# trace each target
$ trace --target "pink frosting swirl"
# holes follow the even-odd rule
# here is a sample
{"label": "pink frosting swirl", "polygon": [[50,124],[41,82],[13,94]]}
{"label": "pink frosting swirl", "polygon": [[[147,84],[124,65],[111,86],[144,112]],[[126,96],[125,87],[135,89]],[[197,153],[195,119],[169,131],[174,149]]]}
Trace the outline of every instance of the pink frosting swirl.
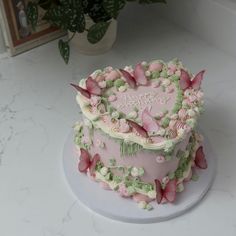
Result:
{"label": "pink frosting swirl", "polygon": [[176,120],[172,120],[169,122],[169,126],[172,130],[173,129],[175,128]]}
{"label": "pink frosting swirl", "polygon": [[105,81],[102,81],[98,82],[99,87],[101,88],[105,88],[106,86],[106,82]]}
{"label": "pink frosting swirl", "polygon": [[174,64],[170,64],[169,66],[168,64],[168,69],[172,71],[174,74],[176,72],[177,68],[178,67]]}
{"label": "pink frosting swirl", "polygon": [[104,189],[107,190],[111,190],[110,186],[106,183],[102,181],[98,184]]}
{"label": "pink frosting swirl", "polygon": [[185,123],[181,122],[182,121],[177,121],[175,125],[176,129],[184,129],[185,127]]}
{"label": "pink frosting swirl", "polygon": [[113,102],[117,100],[117,99],[116,95],[112,94],[114,95],[110,95],[108,98],[108,101],[111,102]]}
{"label": "pink frosting swirl", "polygon": [[153,71],[151,72],[156,71],[161,71],[163,67],[162,63],[158,62],[154,62],[150,64],[149,67],[149,71]]}
{"label": "pink frosting swirl", "polygon": [[124,183],[121,183],[119,186],[118,193],[119,191],[120,196],[125,197],[130,197],[130,196],[126,187]]}
{"label": "pink frosting swirl", "polygon": [[103,75],[99,75],[95,77],[96,82],[99,82],[104,81],[104,76]]}
{"label": "pink frosting swirl", "polygon": [[178,115],[181,120],[182,120],[186,119],[187,115],[187,111],[185,109],[181,108],[178,112]]}
{"label": "pink frosting swirl", "polygon": [[171,138],[175,138],[177,136],[177,132],[176,129],[169,129],[168,132],[169,137]]}
{"label": "pink frosting swirl", "polygon": [[152,88],[156,88],[160,86],[160,81],[159,80],[157,81],[153,81],[151,84]]}
{"label": "pink frosting swirl", "polygon": [[130,128],[130,127],[126,121],[125,119],[120,119],[119,124],[119,131],[123,133],[125,133],[129,132]]}
{"label": "pink frosting swirl", "polygon": [[156,162],[159,163],[164,163],[165,161],[165,157],[161,155],[160,155],[156,157]]}
{"label": "pink frosting swirl", "polygon": [[105,80],[114,80],[120,77],[120,75],[118,71],[114,70],[112,71],[106,75]]}
{"label": "pink frosting swirl", "polygon": [[100,103],[101,99],[99,96],[92,96],[90,99],[90,103],[92,106],[96,106]]}
{"label": "pink frosting swirl", "polygon": [[137,193],[133,195],[133,200],[138,203],[142,201],[144,201],[148,203],[152,201],[152,199],[145,195],[138,193]]}

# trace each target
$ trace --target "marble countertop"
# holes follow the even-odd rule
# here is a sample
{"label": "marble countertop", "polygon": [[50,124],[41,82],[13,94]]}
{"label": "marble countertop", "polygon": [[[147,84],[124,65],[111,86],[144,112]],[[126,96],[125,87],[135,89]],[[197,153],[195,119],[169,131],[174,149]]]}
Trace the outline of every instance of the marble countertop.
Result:
{"label": "marble countertop", "polygon": [[[230,56],[181,29],[162,20],[151,23],[151,13],[142,18],[136,19],[130,15],[120,22],[117,41],[112,50],[106,54],[92,57],[80,55],[74,49],[71,56],[71,63],[66,67],[58,54],[57,43],[53,42],[13,58],[1,58],[0,63],[0,236],[52,236],[101,235],[105,236],[112,235],[179,235],[183,236],[218,235],[236,236],[236,230],[236,170],[236,124],[236,107],[235,102],[236,80],[236,59]],[[97,68],[112,65],[116,67],[121,67],[127,64],[133,64],[141,60],[151,60],[157,58],[168,60],[176,57],[180,58],[194,73],[204,68],[208,71],[203,84],[205,93],[206,111],[200,121],[200,125],[207,136],[217,156],[217,173],[212,188],[200,204],[184,215],[166,222],[144,225],[130,224],[113,221],[98,215],[88,210],[78,202],[66,183],[62,169],[62,153],[64,142],[73,124],[80,116],[78,107],[75,101],[75,93],[69,85],[70,82],[75,82]]]}

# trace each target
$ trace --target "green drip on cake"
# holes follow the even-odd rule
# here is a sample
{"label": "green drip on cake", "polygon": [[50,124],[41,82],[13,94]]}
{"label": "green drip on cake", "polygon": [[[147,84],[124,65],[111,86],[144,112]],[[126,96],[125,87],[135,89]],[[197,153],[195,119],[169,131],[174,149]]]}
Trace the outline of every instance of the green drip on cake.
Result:
{"label": "green drip on cake", "polygon": [[121,156],[131,156],[135,155],[138,151],[142,150],[143,148],[142,146],[136,143],[128,143],[123,140],[120,140],[120,150]]}

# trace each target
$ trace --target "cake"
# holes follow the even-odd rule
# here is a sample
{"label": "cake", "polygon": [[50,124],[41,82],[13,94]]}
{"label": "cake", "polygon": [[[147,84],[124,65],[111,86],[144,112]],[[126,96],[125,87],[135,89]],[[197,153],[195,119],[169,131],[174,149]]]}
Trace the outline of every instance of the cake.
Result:
{"label": "cake", "polygon": [[203,137],[196,130],[197,120],[203,110],[203,93],[201,89],[201,84],[204,74],[204,70],[194,75],[184,67],[179,60],[175,59],[167,63],[160,60],[139,63],[134,66],[127,66],[123,69],[115,69],[108,67],[102,70],[97,70],[84,79],[80,80],[79,84],[71,84],[77,91],[76,100],[80,107],[84,118],[82,122],[77,122],[74,127],[75,133],[75,145],[78,156],[78,169],[81,174],[87,174],[90,179],[99,183],[104,189],[116,191],[122,197],[132,199],[137,202],[139,207],[150,210],[153,204],[174,203],[178,196],[178,192],[182,192],[186,183],[191,180],[197,180],[196,168],[207,169],[207,163],[202,145]]}

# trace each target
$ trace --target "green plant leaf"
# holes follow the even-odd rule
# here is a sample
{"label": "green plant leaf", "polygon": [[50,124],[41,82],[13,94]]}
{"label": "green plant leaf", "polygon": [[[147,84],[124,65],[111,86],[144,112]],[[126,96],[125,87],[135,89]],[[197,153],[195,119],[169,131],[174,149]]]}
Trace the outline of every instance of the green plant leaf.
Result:
{"label": "green plant leaf", "polygon": [[33,2],[29,2],[27,6],[26,13],[28,22],[31,24],[33,30],[35,31],[36,26],[38,21],[38,8],[37,4]]}
{"label": "green plant leaf", "polygon": [[50,22],[51,24],[64,30],[68,30],[72,32],[77,32],[81,33],[84,32],[85,28],[85,19],[82,5],[81,5],[79,0],[71,1],[61,0],[61,5],[55,6],[50,8],[46,13],[44,17],[44,19]]}
{"label": "green plant leaf", "polygon": [[146,4],[159,3],[167,3],[166,0],[139,0],[139,3],[142,4]]}
{"label": "green plant leaf", "polygon": [[88,7],[84,8],[84,12],[89,15],[94,22],[97,23],[102,21],[103,22],[107,21],[111,19],[111,17],[106,11],[103,6],[103,0],[87,0],[87,6]]}
{"label": "green plant leaf", "polygon": [[121,9],[123,9],[126,3],[126,1],[124,0],[103,0],[103,4],[104,8],[108,14],[112,17],[116,19],[118,16]]}
{"label": "green plant leaf", "polygon": [[45,10],[48,10],[51,6],[53,4],[53,0],[39,0],[38,3],[39,6]]}
{"label": "green plant leaf", "polygon": [[60,53],[66,64],[68,64],[69,61],[70,51],[69,43],[67,41],[63,41],[61,38],[58,43],[58,45]]}
{"label": "green plant leaf", "polygon": [[90,0],[83,0],[82,3],[83,9],[86,9],[88,7],[89,1]]}
{"label": "green plant leaf", "polygon": [[45,14],[43,18],[45,20],[46,20],[54,26],[58,27],[62,29],[66,29],[65,23],[63,19],[64,19],[63,15],[64,9],[60,6],[56,6],[54,7],[49,9]]}
{"label": "green plant leaf", "polygon": [[97,23],[91,26],[89,29],[87,36],[88,41],[92,44],[94,44],[98,42],[102,39],[106,32],[110,24],[110,22],[100,22],[98,23]]}

